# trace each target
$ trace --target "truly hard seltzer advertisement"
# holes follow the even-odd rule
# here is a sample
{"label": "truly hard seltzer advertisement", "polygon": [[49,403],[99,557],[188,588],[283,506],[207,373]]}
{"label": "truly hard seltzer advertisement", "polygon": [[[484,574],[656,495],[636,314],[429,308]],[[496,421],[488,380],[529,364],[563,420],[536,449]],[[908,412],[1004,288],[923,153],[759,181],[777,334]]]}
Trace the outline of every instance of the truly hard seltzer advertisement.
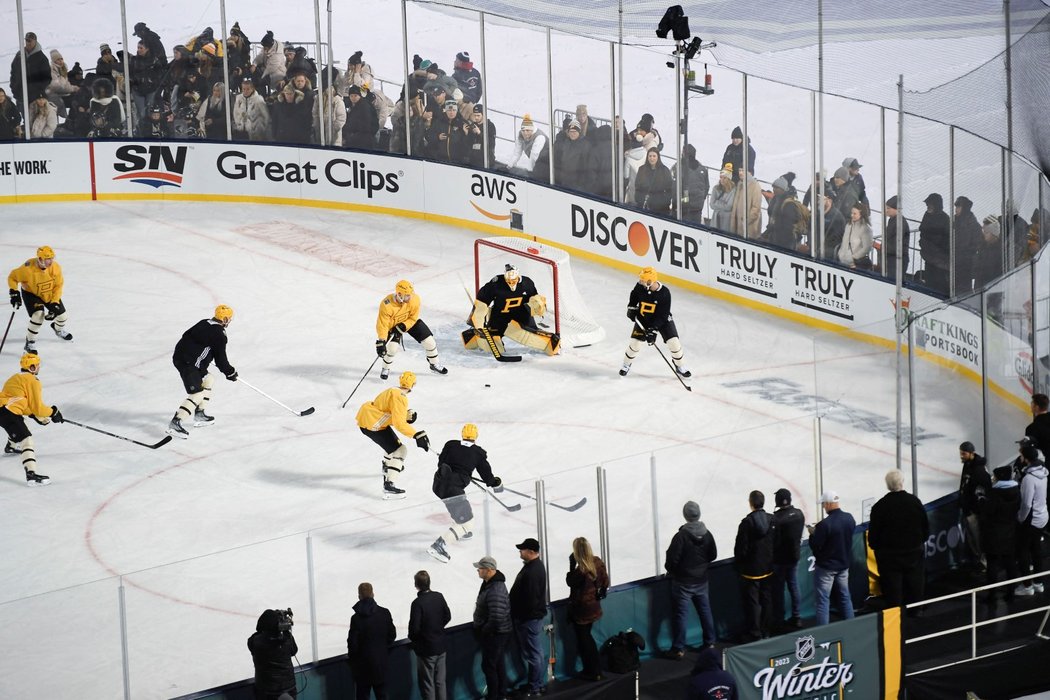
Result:
{"label": "truly hard seltzer advertisement", "polygon": [[882,683],[878,639],[878,615],[870,615],[855,619],[726,649],[726,668],[737,680],[740,700],[842,700],[880,700]]}

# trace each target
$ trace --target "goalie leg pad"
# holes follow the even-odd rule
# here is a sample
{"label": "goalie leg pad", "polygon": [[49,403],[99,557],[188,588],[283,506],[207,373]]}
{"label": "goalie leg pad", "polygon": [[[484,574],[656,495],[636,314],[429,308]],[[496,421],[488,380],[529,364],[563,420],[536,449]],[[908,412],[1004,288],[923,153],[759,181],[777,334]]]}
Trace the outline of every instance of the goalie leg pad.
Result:
{"label": "goalie leg pad", "polygon": [[484,302],[474,300],[474,308],[469,319],[469,323],[476,328],[484,327],[488,321],[490,309]]}
{"label": "goalie leg pad", "polygon": [[485,349],[480,343],[480,338],[475,328],[471,328],[463,331],[461,334],[463,344],[466,349]]}
{"label": "goalie leg pad", "polygon": [[544,351],[549,355],[557,355],[561,340],[555,334],[551,334],[541,331],[529,331],[522,328],[517,321],[512,320],[508,325],[505,336],[526,347]]}

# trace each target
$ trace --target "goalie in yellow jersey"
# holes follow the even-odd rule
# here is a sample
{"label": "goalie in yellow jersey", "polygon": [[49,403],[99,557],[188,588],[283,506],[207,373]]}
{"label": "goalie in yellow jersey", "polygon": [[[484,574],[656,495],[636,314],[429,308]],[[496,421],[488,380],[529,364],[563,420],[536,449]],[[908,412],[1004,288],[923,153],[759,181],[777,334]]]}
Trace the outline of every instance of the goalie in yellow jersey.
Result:
{"label": "goalie in yellow jersey", "polygon": [[58,337],[69,342],[74,338],[65,328],[67,313],[62,299],[64,280],[61,266],[54,261],[55,253],[51,247],[45,245],[37,249],[37,255],[10,272],[8,280],[10,301],[13,308],[18,309],[24,304],[30,319],[24,348],[27,353],[36,353],[36,340],[44,321],[51,321],[50,326]]}
{"label": "goalie in yellow jersey", "polygon": [[383,449],[382,465],[384,480],[383,499],[388,500],[405,498],[405,491],[394,484],[403,470],[407,450],[394,431],[395,429],[407,437],[411,437],[419,448],[429,452],[429,438],[423,430],[416,431],[411,425],[417,418],[416,412],[408,407],[408,396],[416,382],[416,375],[408,370],[400,375],[399,387],[384,390],[373,400],[362,405],[357,413],[356,420],[361,432]]}
{"label": "goalie in yellow jersey", "polygon": [[504,355],[503,336],[512,339],[524,346],[544,351],[549,355],[557,355],[560,345],[559,334],[539,330],[532,318],[546,315],[546,298],[539,294],[532,280],[524,276],[511,264],[507,264],[503,275],[496,275],[478,291],[473,311],[468,321],[472,327],[462,334],[464,345],[468,348],[479,347],[490,350],[498,360],[521,359]]}
{"label": "goalie in yellow jersey", "polygon": [[413,285],[408,280],[401,280],[396,285],[394,293],[386,296],[380,303],[376,327],[377,333],[376,352],[383,360],[384,365],[381,371],[380,379],[386,380],[389,376],[394,357],[403,346],[403,335],[408,334],[423,347],[428,361],[430,370],[438,374],[445,375],[449,371],[439,363],[436,341],[430,329],[420,318],[420,297],[414,293]]}

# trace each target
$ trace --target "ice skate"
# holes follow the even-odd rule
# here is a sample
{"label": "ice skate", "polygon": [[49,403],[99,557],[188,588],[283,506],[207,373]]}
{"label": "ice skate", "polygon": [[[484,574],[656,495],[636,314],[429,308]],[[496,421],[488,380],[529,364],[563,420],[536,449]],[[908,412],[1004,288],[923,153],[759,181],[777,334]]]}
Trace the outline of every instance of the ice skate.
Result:
{"label": "ice skate", "polygon": [[31,340],[27,339],[24,345],[24,352],[36,354],[37,350],[35,340]]}
{"label": "ice skate", "polygon": [[5,442],[4,453],[7,454],[19,454],[22,452],[15,448],[13,444],[9,441]]}
{"label": "ice skate", "polygon": [[619,371],[619,376],[627,376],[631,368],[631,365],[624,363]]}
{"label": "ice skate", "polygon": [[401,489],[395,486],[393,482],[388,480],[384,480],[383,496],[383,500],[394,500],[406,498],[404,489]]}
{"label": "ice skate", "polygon": [[448,370],[443,365],[433,363],[429,365],[430,370],[438,374],[443,375],[448,374]]}
{"label": "ice skate", "polygon": [[684,367],[680,365],[676,365],[675,369],[679,375],[686,378],[690,378],[692,376],[691,371]]}
{"label": "ice skate", "polygon": [[214,423],[214,417],[205,413],[203,409],[197,408],[194,414],[194,427],[200,427],[209,426]]}
{"label": "ice skate", "polygon": [[62,328],[57,327],[53,321],[50,326],[57,336],[61,339],[67,341],[72,341],[73,337],[71,333]]}
{"label": "ice skate", "polygon": [[49,484],[50,480],[49,476],[37,473],[31,470],[27,470],[25,473],[28,486],[36,486]]}
{"label": "ice skate", "polygon": [[443,538],[439,537],[435,542],[426,549],[426,552],[435,559],[443,563],[449,563],[451,558],[446,548]]}
{"label": "ice skate", "polygon": [[387,380],[389,377],[390,371],[388,368],[384,367],[381,369],[380,378],[382,380]]}
{"label": "ice skate", "polygon": [[183,426],[178,417],[173,417],[170,422],[168,428],[166,429],[166,433],[182,439],[187,439],[189,435],[188,431]]}

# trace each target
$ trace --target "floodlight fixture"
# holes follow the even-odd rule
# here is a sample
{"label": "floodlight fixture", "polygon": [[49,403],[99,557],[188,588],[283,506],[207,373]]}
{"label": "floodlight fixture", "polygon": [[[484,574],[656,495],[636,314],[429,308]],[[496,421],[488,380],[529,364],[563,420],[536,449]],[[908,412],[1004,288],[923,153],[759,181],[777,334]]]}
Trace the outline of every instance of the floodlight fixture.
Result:
{"label": "floodlight fixture", "polygon": [[656,30],[656,35],[662,39],[666,39],[670,31],[675,41],[683,41],[688,40],[691,34],[688,22],[688,17],[684,15],[684,12],[681,5],[675,5],[667,8]]}

